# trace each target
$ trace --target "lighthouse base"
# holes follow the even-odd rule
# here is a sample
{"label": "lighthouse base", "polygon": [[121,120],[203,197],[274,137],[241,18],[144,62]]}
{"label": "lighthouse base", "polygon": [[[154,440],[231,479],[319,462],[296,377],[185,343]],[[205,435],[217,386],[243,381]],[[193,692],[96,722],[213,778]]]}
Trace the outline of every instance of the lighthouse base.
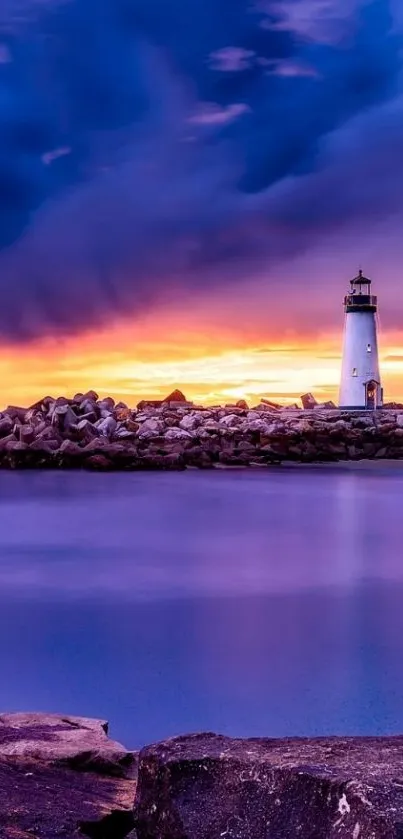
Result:
{"label": "lighthouse base", "polygon": [[378,405],[374,407],[360,406],[342,405],[338,405],[339,410],[353,412],[357,412],[361,413],[365,412],[372,413],[376,411],[380,411],[384,409],[382,405]]}

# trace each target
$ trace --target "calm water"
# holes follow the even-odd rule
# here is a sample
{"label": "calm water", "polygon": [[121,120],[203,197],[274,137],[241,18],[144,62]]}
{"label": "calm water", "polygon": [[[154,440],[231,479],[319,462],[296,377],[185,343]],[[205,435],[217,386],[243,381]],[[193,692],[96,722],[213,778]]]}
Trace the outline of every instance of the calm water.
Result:
{"label": "calm water", "polygon": [[403,467],[352,470],[296,469],[201,473],[99,475],[70,473],[0,473],[0,707],[5,710],[39,709],[109,718],[113,735],[133,747],[177,733],[205,729],[240,735],[272,735],[353,732],[403,732]]}

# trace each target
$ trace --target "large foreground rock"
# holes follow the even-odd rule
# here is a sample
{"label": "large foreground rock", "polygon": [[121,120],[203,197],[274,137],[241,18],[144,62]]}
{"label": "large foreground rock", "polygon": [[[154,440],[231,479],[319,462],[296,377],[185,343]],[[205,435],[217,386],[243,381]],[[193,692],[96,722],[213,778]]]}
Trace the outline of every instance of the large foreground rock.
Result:
{"label": "large foreground rock", "polygon": [[306,739],[272,740],[268,739],[236,740],[211,734],[205,734],[173,739],[144,749],[140,754],[139,777],[135,816],[138,839],[280,839],[403,839],[403,737]]}
{"label": "large foreground rock", "polygon": [[133,826],[132,806],[135,793],[136,756],[107,738],[107,726],[104,722],[71,717],[48,716],[39,714],[0,715],[0,839],[76,839],[87,836],[96,839],[122,839],[131,833]]}

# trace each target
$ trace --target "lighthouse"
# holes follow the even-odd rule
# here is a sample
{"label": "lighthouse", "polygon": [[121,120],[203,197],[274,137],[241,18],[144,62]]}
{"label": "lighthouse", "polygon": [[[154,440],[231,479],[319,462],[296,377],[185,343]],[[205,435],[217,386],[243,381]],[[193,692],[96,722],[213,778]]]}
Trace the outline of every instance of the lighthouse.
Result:
{"label": "lighthouse", "polygon": [[350,289],[344,299],[345,320],[341,379],[339,399],[339,406],[345,408],[373,410],[382,406],[383,394],[380,377],[377,335],[377,297],[371,293],[371,280],[365,277],[360,269],[358,276],[350,281]]}

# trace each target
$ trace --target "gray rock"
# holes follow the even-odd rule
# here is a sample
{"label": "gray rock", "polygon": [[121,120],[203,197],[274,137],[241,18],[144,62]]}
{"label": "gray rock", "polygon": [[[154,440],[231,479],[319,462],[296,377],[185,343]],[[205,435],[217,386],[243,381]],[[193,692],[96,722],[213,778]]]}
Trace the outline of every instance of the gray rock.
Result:
{"label": "gray rock", "polygon": [[22,452],[28,450],[28,444],[24,442],[15,439],[13,440],[11,439],[6,442],[5,447],[6,452]]}
{"label": "gray rock", "polygon": [[34,452],[38,453],[38,455],[42,455],[45,459],[50,459],[55,452],[59,450],[59,443],[54,440],[45,441],[47,440],[36,439],[29,445],[29,449]]}
{"label": "gray rock", "polygon": [[98,401],[98,406],[102,414],[102,411],[107,411],[108,413],[109,414],[113,412],[115,406],[115,402],[113,398],[109,397],[107,397],[103,399]]}
{"label": "gray rock", "polygon": [[108,438],[112,437],[116,429],[117,425],[117,420],[112,416],[107,417],[109,418],[99,420],[95,425],[99,432],[99,433]]}
{"label": "gray rock", "polygon": [[14,424],[13,420],[9,416],[5,415],[0,418],[0,438],[8,436],[12,431]]}
{"label": "gray rock", "polygon": [[7,447],[10,442],[17,442],[17,437],[12,433],[0,439],[0,451],[6,451]]}
{"label": "gray rock", "polygon": [[129,836],[134,823],[131,811],[135,793],[136,756],[117,743],[108,740],[106,723],[74,717],[33,714],[4,714],[0,718],[0,839],[22,839],[26,837],[45,839],[77,839],[81,836],[103,839],[122,839]]}
{"label": "gray rock", "polygon": [[136,433],[138,429],[138,427],[137,426],[135,430],[129,430],[128,428],[122,427],[117,429],[114,435],[115,438],[120,439],[133,439],[136,437]]}
{"label": "gray rock", "polygon": [[[116,776],[130,778],[134,777],[136,764],[136,755],[108,738],[108,725],[106,721],[76,717],[43,714],[39,713],[14,713],[0,715],[0,757],[17,757],[60,766],[68,766],[85,771],[95,771],[99,770],[111,772]],[[11,731],[5,739],[3,726]]]}
{"label": "gray rock", "polygon": [[95,410],[91,410],[86,412],[85,413],[80,411],[79,418],[78,416],[78,421],[82,421],[86,420],[94,426],[98,419],[98,416]]}
{"label": "gray rock", "polygon": [[149,418],[144,421],[139,429],[138,433],[138,437],[143,439],[147,438],[151,438],[159,435],[163,433],[164,429],[164,425],[162,421],[154,418]]}
{"label": "gray rock", "polygon": [[98,394],[95,391],[91,390],[89,391],[83,395],[83,400],[87,400],[97,404],[99,398]]}
{"label": "gray rock", "polygon": [[203,416],[198,412],[193,412],[184,416],[179,422],[179,428],[183,429],[186,431],[193,431],[201,425],[203,421]]}
{"label": "gray rock", "polygon": [[37,433],[36,438],[37,440],[56,441],[60,447],[62,440],[62,438],[60,434],[57,429],[50,425],[47,425],[41,432]]}
{"label": "gray rock", "polygon": [[182,428],[178,428],[172,427],[167,430],[165,434],[165,439],[175,441],[179,440],[180,441],[186,441],[191,440],[192,436],[189,432]]}
{"label": "gray rock", "polygon": [[79,411],[80,417],[88,415],[94,416],[95,420],[99,418],[100,414],[100,410],[99,410],[98,406],[94,400],[86,399],[85,397],[79,406]]}
{"label": "gray rock", "polygon": [[108,438],[101,436],[103,437],[97,437],[93,439],[89,442],[83,447],[83,451],[87,454],[92,454],[100,452],[102,453],[105,448],[109,445]]}
{"label": "gray rock", "polygon": [[5,415],[15,422],[17,419],[21,423],[25,422],[26,409],[21,407],[15,406],[9,406],[3,411],[3,415]]}
{"label": "gray rock", "polygon": [[242,415],[238,415],[233,413],[229,413],[221,417],[219,421],[220,426],[223,426],[229,428],[233,427],[235,428],[241,425],[243,421]]}
{"label": "gray rock", "polygon": [[81,439],[89,441],[99,436],[99,431],[97,427],[87,419],[81,419],[77,424],[76,432],[78,437]]}
{"label": "gray rock", "polygon": [[301,401],[304,409],[307,410],[314,409],[318,403],[317,402],[315,398],[312,394],[313,393],[307,393],[301,396]]}
{"label": "gray rock", "polygon": [[52,424],[62,432],[69,432],[71,428],[77,425],[78,417],[68,403],[55,406],[52,415]]}
{"label": "gray rock", "polygon": [[60,454],[66,456],[75,458],[83,455],[83,449],[76,443],[66,438],[62,443],[59,450]]}
{"label": "gray rock", "polygon": [[35,438],[35,428],[30,425],[24,425],[19,427],[19,437],[20,441],[28,444],[32,443]]}
{"label": "gray rock", "polygon": [[403,774],[403,737],[372,738],[268,739],[235,740],[210,733],[172,739],[146,748],[140,754],[138,787],[135,806],[135,822],[139,839],[290,839],[399,839],[403,829],[403,799],[401,778]]}

